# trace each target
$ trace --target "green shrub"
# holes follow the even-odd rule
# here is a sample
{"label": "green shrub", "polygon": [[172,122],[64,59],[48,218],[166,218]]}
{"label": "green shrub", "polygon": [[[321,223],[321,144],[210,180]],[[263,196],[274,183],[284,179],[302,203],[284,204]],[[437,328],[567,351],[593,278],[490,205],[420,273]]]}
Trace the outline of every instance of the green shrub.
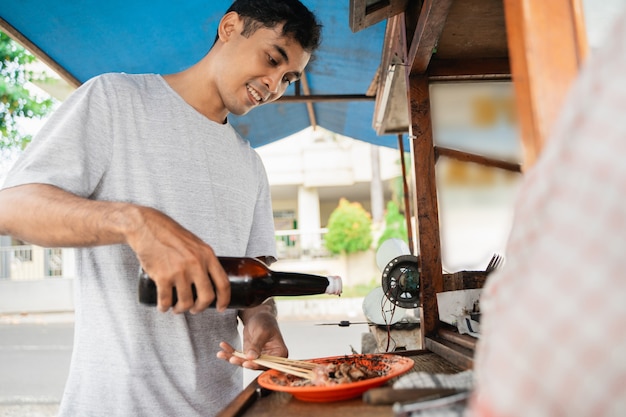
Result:
{"label": "green shrub", "polygon": [[393,201],[388,201],[387,208],[384,219],[385,221],[385,228],[377,243],[377,249],[385,241],[391,238],[400,238],[408,244],[408,235],[405,217],[402,213],[400,213],[398,205]]}
{"label": "green shrub", "polygon": [[328,231],[325,237],[325,244],[327,249],[331,252],[335,254],[343,253],[348,254],[368,250],[372,243],[371,227],[372,225],[371,217],[358,202],[350,202],[346,199],[342,198],[339,203],[338,207],[330,214],[328,225]]}

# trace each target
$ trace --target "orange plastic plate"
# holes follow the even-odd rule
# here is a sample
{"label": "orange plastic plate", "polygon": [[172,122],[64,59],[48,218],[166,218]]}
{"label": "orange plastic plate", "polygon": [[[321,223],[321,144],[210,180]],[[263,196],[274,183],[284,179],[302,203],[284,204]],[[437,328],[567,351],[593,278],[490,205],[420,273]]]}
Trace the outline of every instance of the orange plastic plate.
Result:
{"label": "orange plastic plate", "polygon": [[380,376],[362,380],[357,382],[318,386],[311,385],[305,386],[293,386],[294,381],[302,381],[302,378],[295,377],[276,370],[269,370],[261,374],[257,380],[260,386],[270,390],[291,393],[295,399],[311,402],[330,402],[350,399],[358,397],[368,390],[382,385],[389,380],[403,374],[412,369],[414,363],[412,359],[398,355],[386,354],[361,354],[312,359],[311,362],[322,364],[329,364],[333,363],[338,365],[344,362],[366,365],[369,369],[378,371]]}

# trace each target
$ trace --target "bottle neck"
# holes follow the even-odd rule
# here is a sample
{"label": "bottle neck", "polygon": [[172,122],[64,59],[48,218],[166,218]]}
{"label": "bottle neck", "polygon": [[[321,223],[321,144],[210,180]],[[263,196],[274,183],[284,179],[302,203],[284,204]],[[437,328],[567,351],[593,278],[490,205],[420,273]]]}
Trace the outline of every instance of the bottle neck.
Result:
{"label": "bottle neck", "polygon": [[272,271],[271,276],[275,286],[275,295],[309,295],[329,293],[334,293],[331,281],[328,277],[318,275],[290,272]]}

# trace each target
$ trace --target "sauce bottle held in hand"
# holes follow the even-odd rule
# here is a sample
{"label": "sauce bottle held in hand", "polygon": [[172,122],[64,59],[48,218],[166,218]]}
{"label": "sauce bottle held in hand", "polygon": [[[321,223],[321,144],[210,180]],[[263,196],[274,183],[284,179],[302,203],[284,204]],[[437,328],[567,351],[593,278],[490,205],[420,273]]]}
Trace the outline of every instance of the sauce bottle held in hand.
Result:
{"label": "sauce bottle held in hand", "polygon": [[[231,287],[231,298],[228,308],[238,309],[258,306],[269,297],[276,296],[294,296],[324,294],[333,294],[340,295],[342,290],[342,282],[340,277],[334,276],[327,277],[318,275],[290,272],[282,272],[270,270],[266,264],[255,258],[237,257],[217,257],[228,276]],[[139,278],[139,301],[144,304],[151,305],[157,305],[157,288],[155,283],[142,269]],[[173,292],[172,306],[176,304],[177,300],[176,288]],[[195,301],[196,295],[195,286],[191,285]],[[215,303],[210,306],[214,307]]]}

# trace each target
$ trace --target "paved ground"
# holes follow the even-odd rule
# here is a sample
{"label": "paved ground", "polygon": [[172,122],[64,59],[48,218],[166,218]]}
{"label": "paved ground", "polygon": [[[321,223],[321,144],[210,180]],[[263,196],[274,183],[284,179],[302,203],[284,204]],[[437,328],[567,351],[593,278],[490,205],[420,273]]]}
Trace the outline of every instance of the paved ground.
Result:
{"label": "paved ground", "polygon": [[[68,369],[72,349],[73,331],[73,313],[58,313],[56,314],[0,315],[0,403],[0,417],[51,417],[56,416]],[[352,300],[345,299],[339,304],[336,300],[325,302],[282,302],[278,304],[280,324],[292,358],[306,358],[332,356],[360,352],[362,334],[369,332],[366,324],[353,324],[348,327],[340,327],[335,324],[342,320],[348,320],[354,323],[365,321],[360,309],[362,300],[356,299]],[[248,383],[259,373],[246,370],[244,374],[244,384]]]}

